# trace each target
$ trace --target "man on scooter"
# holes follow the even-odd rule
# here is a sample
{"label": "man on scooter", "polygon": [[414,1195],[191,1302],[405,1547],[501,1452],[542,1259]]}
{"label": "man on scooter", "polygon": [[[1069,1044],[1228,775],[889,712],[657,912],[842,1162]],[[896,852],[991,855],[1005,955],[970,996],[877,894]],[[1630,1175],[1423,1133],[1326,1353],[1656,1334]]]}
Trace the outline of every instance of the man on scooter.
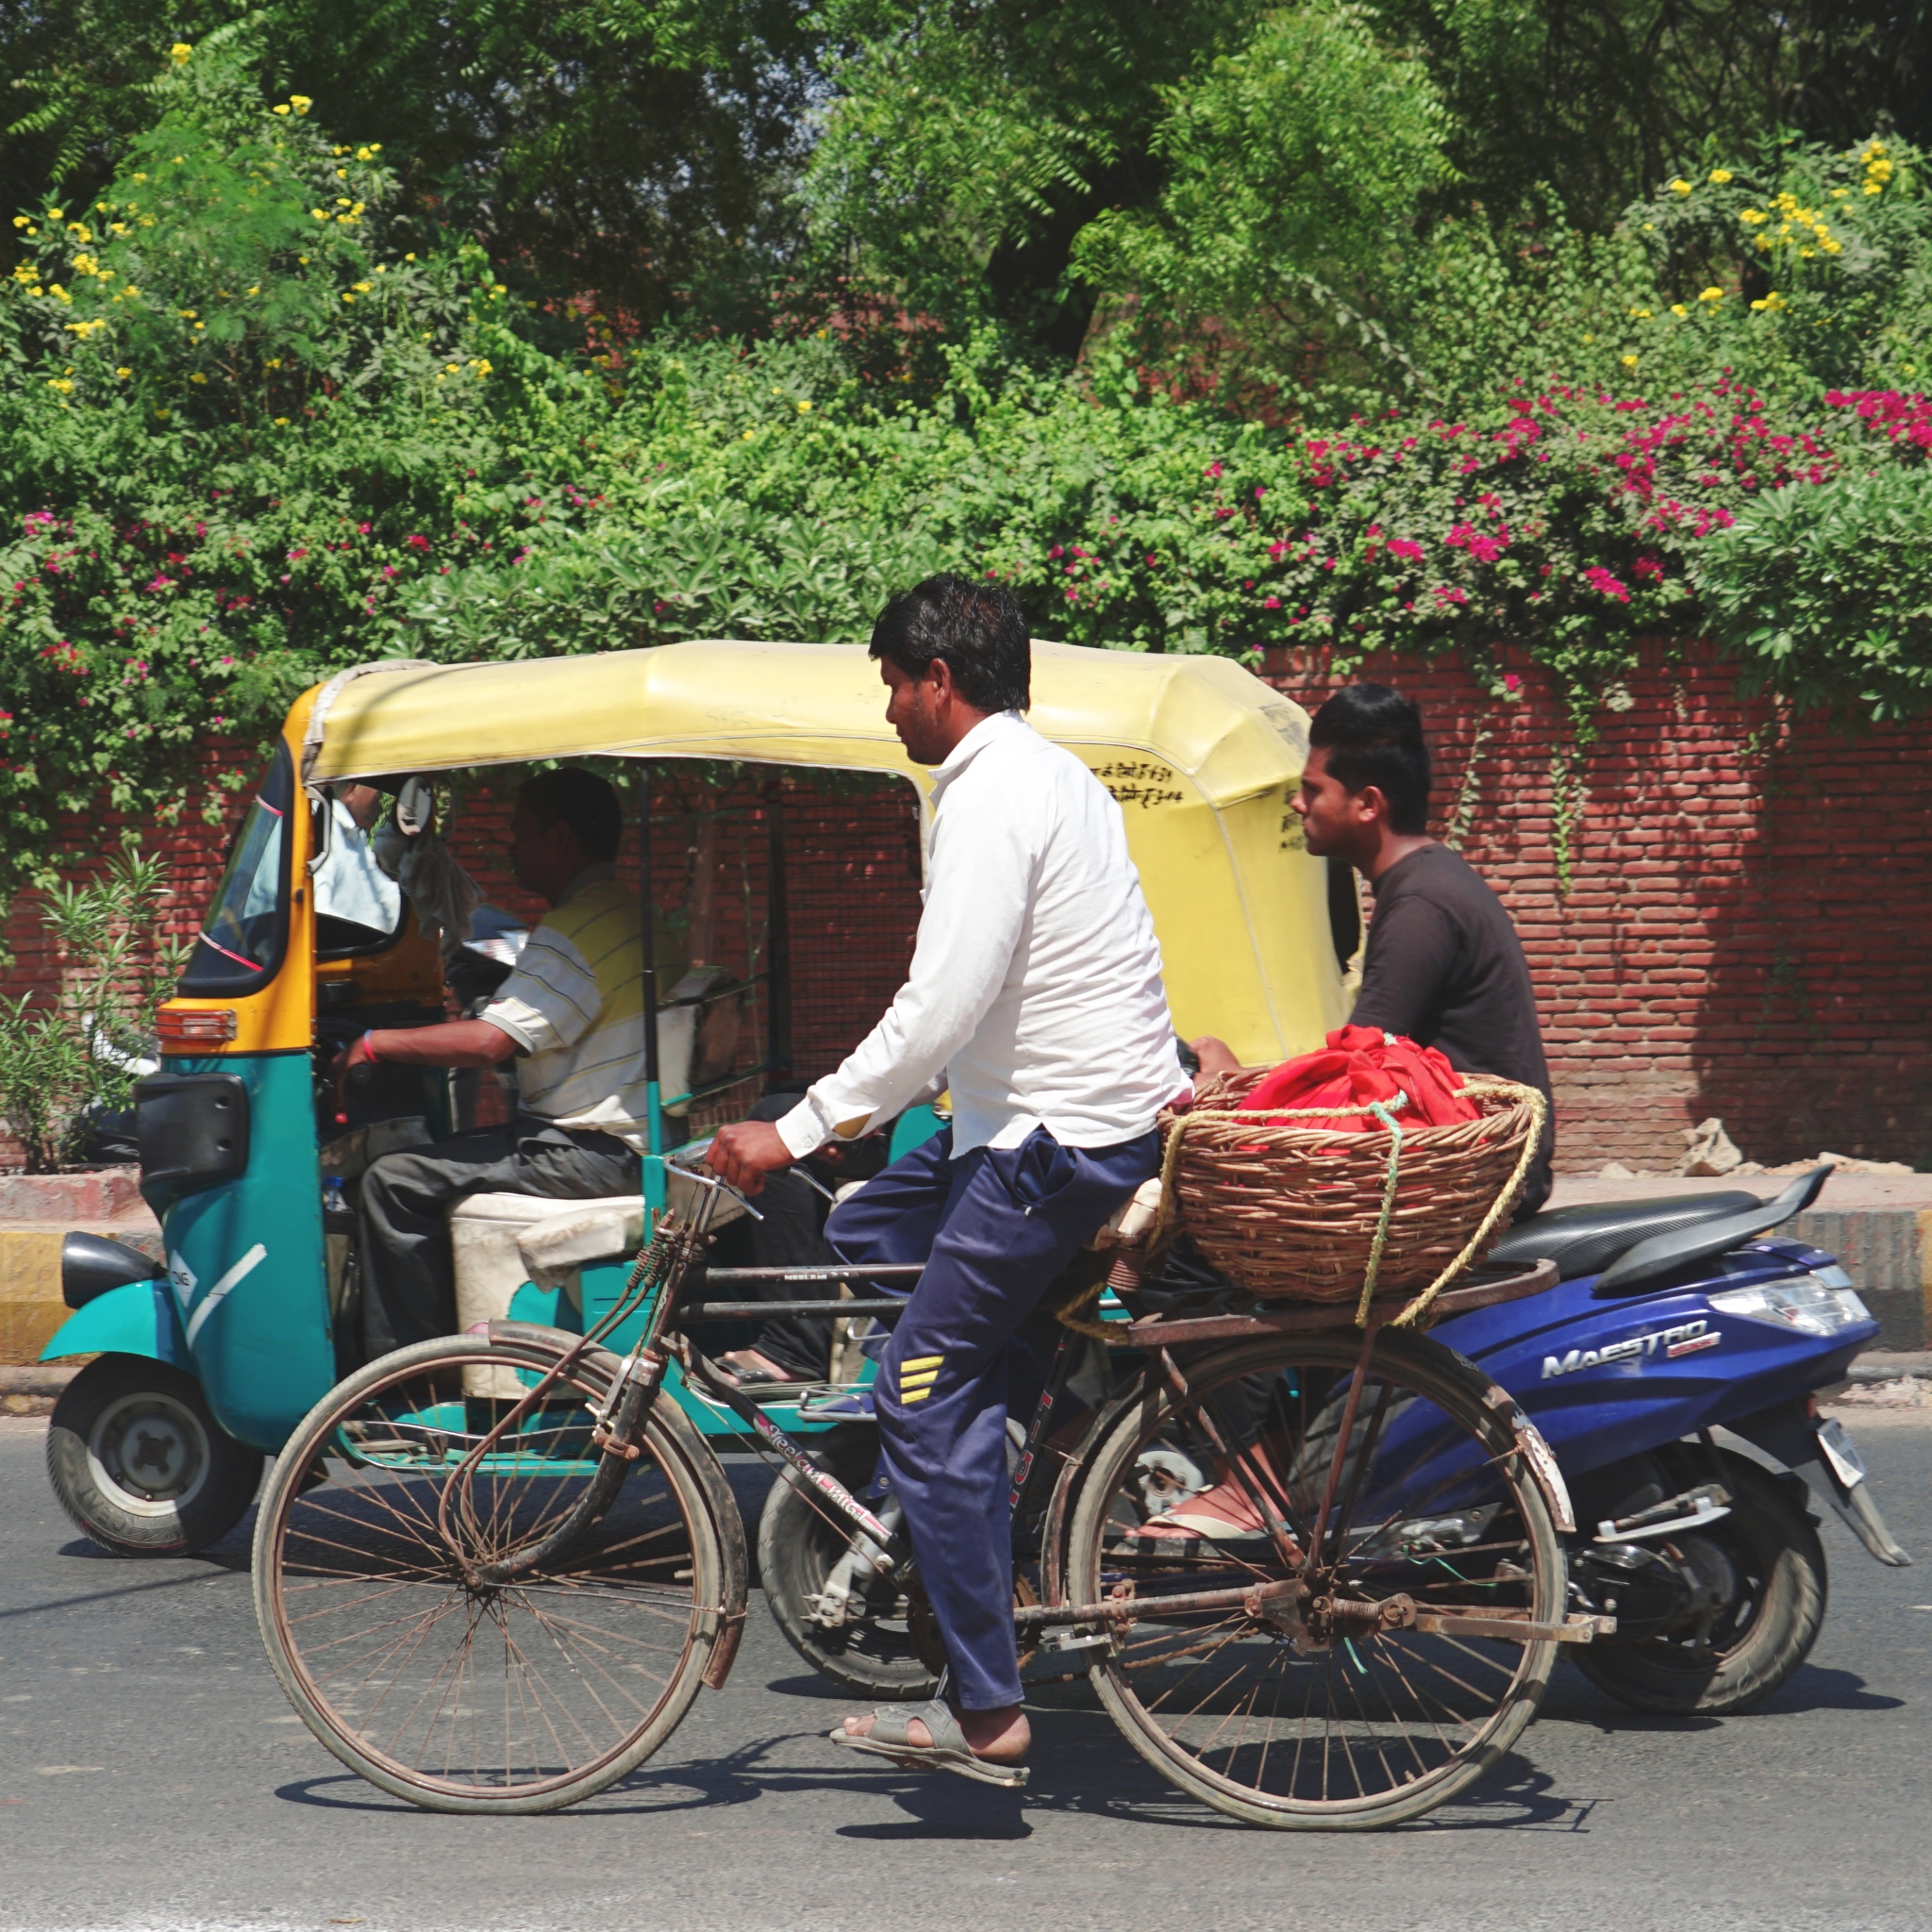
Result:
{"label": "man on scooter", "polygon": [[[1309,757],[1292,807],[1301,815],[1307,852],[1344,860],[1369,882],[1376,902],[1351,1024],[1381,1028],[1439,1049],[1458,1072],[1494,1074],[1552,1094],[1530,980],[1519,936],[1499,899],[1466,860],[1424,833],[1432,769],[1418,708],[1391,688],[1372,683],[1344,687],[1323,704],[1311,723]],[[1548,1123],[1515,1218],[1525,1219],[1545,1204],[1552,1188],[1553,1128]],[[1230,1070],[1236,1058],[1220,1041],[1195,1041],[1205,1072]]]}
{"label": "man on scooter", "polygon": [[1185,1090],[1161,979],[1159,953],[1116,803],[1079,760],[1029,727],[1030,647],[1023,610],[1002,588],[941,575],[891,601],[870,642],[889,692],[887,715],[914,761],[937,768],[924,906],[908,978],[885,1017],[845,1062],[778,1123],[741,1122],[716,1136],[710,1164],[746,1191],[830,1140],[846,1140],[950,1086],[954,1124],[884,1171],[830,1215],[825,1239],[851,1263],[923,1260],[926,1267],[881,1359],[875,1395],[883,1467],[904,1508],[923,1583],[948,1656],[953,1700],[847,1719],[833,1742],[1004,1785],[1021,1784],[1030,1731],[1022,1708],[1014,1636],[1006,1430],[1009,1375],[1024,1365],[1014,1338],[1069,1258],[1158,1166],[1158,1110]]}

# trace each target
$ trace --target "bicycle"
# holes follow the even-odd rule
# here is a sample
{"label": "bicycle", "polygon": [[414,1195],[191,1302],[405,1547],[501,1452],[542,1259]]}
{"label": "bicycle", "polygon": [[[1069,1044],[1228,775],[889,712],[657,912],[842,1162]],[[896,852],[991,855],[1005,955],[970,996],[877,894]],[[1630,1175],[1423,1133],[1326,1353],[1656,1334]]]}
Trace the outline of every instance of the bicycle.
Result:
{"label": "bicycle", "polygon": [[[1233,1816],[1276,1827],[1366,1828],[1417,1817],[1466,1789],[1507,1749],[1534,1715],[1561,1641],[1588,1641],[1606,1620],[1567,1615],[1559,1530],[1573,1527],[1555,1463],[1509,1397],[1441,1344],[1382,1325],[1397,1304],[1377,1304],[1364,1331],[1334,1332],[1348,1311],[1297,1309],[1135,1325],[1144,1366],[1059,1465],[1045,1509],[1038,1600],[1015,1606],[1016,1632],[1083,1658],[1100,1701],[1141,1756],[1181,1789]],[[521,1813],[561,1808],[625,1777],[665,1741],[704,1685],[723,1686],[748,1613],[744,1529],[717,1457],[674,1403],[657,1400],[667,1365],[732,1411],[849,1535],[884,1590],[917,1589],[907,1541],[699,1355],[679,1324],[742,1309],[683,1302],[722,1184],[701,1178],[698,1207],[659,1222],[612,1314],[583,1338],[509,1321],[395,1352],[346,1378],[299,1424],[262,1497],[255,1545],[256,1610],[272,1663],[296,1711],[339,1760],[382,1789],[431,1810]],[[1257,1529],[1239,1536],[1160,1537],[1151,1476],[1189,1470],[1239,1491]],[[600,1346],[601,1336],[641,1307],[640,1340],[622,1359]]]}

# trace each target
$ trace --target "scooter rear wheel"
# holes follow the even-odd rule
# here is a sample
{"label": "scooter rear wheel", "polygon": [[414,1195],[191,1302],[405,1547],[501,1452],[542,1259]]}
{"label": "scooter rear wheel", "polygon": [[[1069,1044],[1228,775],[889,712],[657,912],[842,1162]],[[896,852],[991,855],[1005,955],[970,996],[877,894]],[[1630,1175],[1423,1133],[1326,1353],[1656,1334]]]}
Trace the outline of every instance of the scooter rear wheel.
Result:
{"label": "scooter rear wheel", "polygon": [[600,1461],[590,1433],[608,1391],[608,1357],[582,1361],[463,1479],[455,1474],[511,1404],[465,1392],[532,1383],[557,1357],[532,1345],[462,1337],[417,1344],[370,1364],[330,1392],[294,1430],[262,1498],[253,1560],[257,1618],[274,1669],[295,1710],[341,1762],[383,1789],[433,1811],[522,1813],[558,1809],[605,1789],[652,1755],[686,1715],[733,1610],[731,1578],[743,1579],[742,1527],[718,1466],[669,1403],[646,1413],[640,1454],[606,1512],[544,1565],[497,1585],[476,1574],[553,1535],[584,1498]]}

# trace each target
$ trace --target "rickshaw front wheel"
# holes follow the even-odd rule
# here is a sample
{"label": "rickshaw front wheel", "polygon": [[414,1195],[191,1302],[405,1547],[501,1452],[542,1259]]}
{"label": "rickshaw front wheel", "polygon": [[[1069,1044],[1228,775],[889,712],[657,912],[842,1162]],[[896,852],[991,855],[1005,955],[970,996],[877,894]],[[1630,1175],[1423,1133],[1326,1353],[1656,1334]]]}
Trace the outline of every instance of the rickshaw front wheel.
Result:
{"label": "rickshaw front wheel", "polygon": [[258,1487],[264,1457],[230,1437],[215,1421],[193,1378],[168,1364],[132,1355],[106,1355],[85,1367],[58,1400],[47,1435],[46,1461],[54,1493],[70,1519],[99,1547],[117,1556],[168,1557],[191,1554],[217,1541],[243,1518]]}

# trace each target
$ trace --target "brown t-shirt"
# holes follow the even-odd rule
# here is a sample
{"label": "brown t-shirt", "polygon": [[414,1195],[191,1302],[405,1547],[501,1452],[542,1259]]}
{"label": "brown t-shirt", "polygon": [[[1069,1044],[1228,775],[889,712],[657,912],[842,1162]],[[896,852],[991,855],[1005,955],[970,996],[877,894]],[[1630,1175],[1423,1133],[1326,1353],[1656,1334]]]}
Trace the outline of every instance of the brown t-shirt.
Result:
{"label": "brown t-shirt", "polygon": [[[1375,1026],[1438,1048],[1459,1072],[1491,1074],[1552,1093],[1524,955],[1512,923],[1493,892],[1462,857],[1434,842],[1399,860],[1374,883],[1375,908],[1367,942],[1362,983],[1350,1021],[1353,1024]],[[1549,1197],[1554,1129],[1548,1124],[1517,1218],[1532,1213]]]}

